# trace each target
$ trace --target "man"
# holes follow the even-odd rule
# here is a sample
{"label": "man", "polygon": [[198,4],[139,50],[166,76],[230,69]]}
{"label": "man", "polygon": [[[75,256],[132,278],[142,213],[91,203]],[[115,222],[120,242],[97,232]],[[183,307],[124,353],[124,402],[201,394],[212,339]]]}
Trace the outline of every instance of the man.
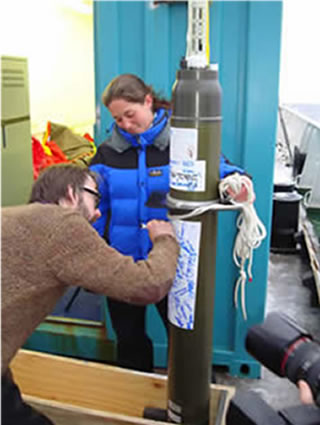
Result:
{"label": "man", "polygon": [[10,374],[9,363],[19,349],[34,330],[53,309],[58,300],[70,285],[77,285],[125,302],[143,305],[160,301],[169,290],[174,278],[179,248],[171,225],[167,222],[153,220],[146,225],[154,247],[145,261],[134,262],[132,258],[124,256],[106,244],[89,223],[101,216],[98,207],[100,196],[94,174],[86,169],[70,165],[64,165],[48,168],[34,184],[29,205],[5,208],[2,211],[2,425],[46,425],[52,422],[21,401],[20,393]]}

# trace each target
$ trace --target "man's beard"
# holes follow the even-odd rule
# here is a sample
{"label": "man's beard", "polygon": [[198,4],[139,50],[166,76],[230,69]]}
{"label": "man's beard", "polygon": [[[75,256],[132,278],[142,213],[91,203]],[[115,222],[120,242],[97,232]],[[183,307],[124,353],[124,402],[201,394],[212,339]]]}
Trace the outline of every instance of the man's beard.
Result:
{"label": "man's beard", "polygon": [[83,199],[82,195],[79,199],[79,204],[78,202],[77,210],[84,218],[90,222],[91,222],[91,218],[89,210],[85,204],[83,200]]}

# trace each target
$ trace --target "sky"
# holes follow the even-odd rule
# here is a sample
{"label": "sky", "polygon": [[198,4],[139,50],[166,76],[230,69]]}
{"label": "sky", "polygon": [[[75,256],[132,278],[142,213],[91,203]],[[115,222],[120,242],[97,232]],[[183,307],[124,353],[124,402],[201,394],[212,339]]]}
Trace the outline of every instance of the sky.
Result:
{"label": "sky", "polygon": [[280,103],[315,103],[320,104],[320,27],[319,23],[320,9],[320,0],[283,0],[283,17],[282,30],[281,53],[280,87],[279,92]]}

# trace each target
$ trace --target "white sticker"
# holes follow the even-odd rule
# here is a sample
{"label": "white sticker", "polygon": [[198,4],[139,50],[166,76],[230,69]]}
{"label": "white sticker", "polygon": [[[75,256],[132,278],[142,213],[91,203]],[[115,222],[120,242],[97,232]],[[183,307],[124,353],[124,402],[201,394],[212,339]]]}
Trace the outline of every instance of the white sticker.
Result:
{"label": "white sticker", "polygon": [[190,222],[178,220],[174,220],[173,223],[180,246],[180,254],[178,260],[177,270],[174,282],[168,296],[168,317],[170,322],[176,326],[185,329],[192,330],[194,326],[195,308],[197,285],[200,244],[201,228],[201,222]]}
{"label": "white sticker", "polygon": [[170,150],[170,159],[177,161],[190,160],[197,161],[198,151],[198,130],[194,128],[179,128],[171,127]]}
{"label": "white sticker", "polygon": [[180,161],[170,160],[170,188],[182,191],[197,192],[203,192],[207,189],[205,187],[206,173],[206,161],[203,160],[199,161]]}

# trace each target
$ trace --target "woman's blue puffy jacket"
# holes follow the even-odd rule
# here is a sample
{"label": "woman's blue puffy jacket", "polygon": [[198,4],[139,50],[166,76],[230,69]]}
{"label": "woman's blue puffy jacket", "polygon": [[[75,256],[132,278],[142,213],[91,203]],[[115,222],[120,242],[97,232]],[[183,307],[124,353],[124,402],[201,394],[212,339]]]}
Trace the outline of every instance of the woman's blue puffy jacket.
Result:
{"label": "woman's blue puffy jacket", "polygon": [[[102,196],[100,206],[101,216],[94,225],[99,234],[113,247],[123,254],[132,256],[136,260],[145,259],[152,246],[147,230],[140,226],[152,219],[159,219],[166,220],[167,210],[163,208],[153,208],[145,205],[151,194],[155,192],[167,193],[169,189],[169,145],[170,135],[169,114],[164,110],[159,110],[157,114],[152,127],[146,132],[136,136],[127,133],[113,124],[110,137],[100,145],[96,154],[91,163],[90,169],[100,175],[99,184],[99,190]],[[220,160],[220,179],[233,172],[243,173],[242,169],[229,163],[222,154]]]}

